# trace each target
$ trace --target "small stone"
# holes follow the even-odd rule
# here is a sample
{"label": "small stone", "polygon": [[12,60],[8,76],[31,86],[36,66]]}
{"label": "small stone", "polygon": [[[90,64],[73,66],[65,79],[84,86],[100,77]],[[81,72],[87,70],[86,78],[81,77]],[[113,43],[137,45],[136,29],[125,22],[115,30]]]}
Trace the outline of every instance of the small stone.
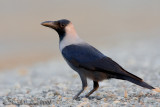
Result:
{"label": "small stone", "polygon": [[61,99],[63,97],[59,95],[58,98],[59,99]]}
{"label": "small stone", "polygon": [[106,103],[104,103],[100,105],[102,106],[100,107],[110,107],[110,104]]}
{"label": "small stone", "polygon": [[107,102],[107,98],[103,98],[104,103],[106,100]]}
{"label": "small stone", "polygon": [[46,95],[46,97],[53,97],[54,96],[53,92],[48,92]]}
{"label": "small stone", "polygon": [[61,94],[60,93],[56,91],[57,92],[54,92],[55,97],[56,96]]}
{"label": "small stone", "polygon": [[87,102],[88,100],[88,98],[82,98],[82,101]]}
{"label": "small stone", "polygon": [[127,98],[128,96],[127,90],[125,89],[124,93],[124,97]]}
{"label": "small stone", "polygon": [[112,103],[117,103],[121,102],[117,100]]}
{"label": "small stone", "polygon": [[88,102],[83,102],[78,105],[76,106],[78,107],[82,107],[88,104]]}
{"label": "small stone", "polygon": [[16,105],[8,105],[5,107],[16,107]]}
{"label": "small stone", "polygon": [[97,96],[97,100],[101,100],[102,98],[99,96]]}

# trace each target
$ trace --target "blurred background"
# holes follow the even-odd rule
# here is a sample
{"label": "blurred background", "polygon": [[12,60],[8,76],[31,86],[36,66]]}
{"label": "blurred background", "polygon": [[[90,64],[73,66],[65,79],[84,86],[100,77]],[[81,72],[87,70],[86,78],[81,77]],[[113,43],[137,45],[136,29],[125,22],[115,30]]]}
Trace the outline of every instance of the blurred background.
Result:
{"label": "blurred background", "polygon": [[124,44],[133,47],[137,41],[147,40],[150,41],[158,40],[160,37],[160,0],[99,0],[88,0],[84,1],[72,0],[0,0],[0,71],[7,69],[11,69],[16,67],[25,66],[29,66],[36,63],[41,62],[52,60],[62,60],[58,45],[59,41],[58,36],[56,32],[48,28],[46,28],[40,25],[41,22],[50,20],[67,19],[71,20],[75,27],[79,35],[88,42],[98,48],[102,49],[107,49],[119,46]]}

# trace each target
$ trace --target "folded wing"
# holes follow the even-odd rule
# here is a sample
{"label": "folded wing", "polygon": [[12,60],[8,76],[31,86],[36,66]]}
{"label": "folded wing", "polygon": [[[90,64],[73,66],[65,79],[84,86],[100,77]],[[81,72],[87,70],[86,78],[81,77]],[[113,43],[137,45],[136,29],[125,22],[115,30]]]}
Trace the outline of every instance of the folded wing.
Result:
{"label": "folded wing", "polygon": [[120,65],[115,62],[110,58],[106,56],[99,51],[95,48],[87,44],[80,44],[78,45],[70,45],[66,47],[63,49],[62,53],[66,60],[73,64],[73,65],[77,67],[81,67],[88,70],[92,71],[96,71],[103,72],[114,75],[121,76],[125,75],[132,76],[134,78],[142,80],[140,78],[130,73],[123,69]]}

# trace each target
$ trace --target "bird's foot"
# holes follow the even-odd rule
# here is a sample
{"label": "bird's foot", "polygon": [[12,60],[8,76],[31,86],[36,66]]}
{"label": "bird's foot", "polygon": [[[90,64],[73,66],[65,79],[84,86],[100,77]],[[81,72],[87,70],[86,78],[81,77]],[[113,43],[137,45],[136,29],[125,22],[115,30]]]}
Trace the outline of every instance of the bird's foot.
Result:
{"label": "bird's foot", "polygon": [[77,94],[76,96],[73,97],[73,100],[77,100],[78,98]]}
{"label": "bird's foot", "polygon": [[90,96],[88,94],[84,96],[87,98]]}

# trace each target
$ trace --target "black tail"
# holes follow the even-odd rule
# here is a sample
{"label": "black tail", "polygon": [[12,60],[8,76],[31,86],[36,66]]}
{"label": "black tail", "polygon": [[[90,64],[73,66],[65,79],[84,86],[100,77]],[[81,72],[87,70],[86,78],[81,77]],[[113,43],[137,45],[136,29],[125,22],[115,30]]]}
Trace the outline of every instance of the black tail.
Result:
{"label": "black tail", "polygon": [[[125,75],[121,75],[119,79],[127,80],[128,81],[140,86],[146,88],[151,89],[155,89],[155,88],[145,82],[140,78],[126,71],[125,72],[126,74]],[[124,69],[123,68],[123,70],[124,70]]]}
{"label": "black tail", "polygon": [[154,89],[155,88],[145,82],[141,79],[137,79],[136,77],[136,79],[132,77],[128,76],[123,76],[122,79],[126,80],[140,86],[146,88],[150,89]]}

